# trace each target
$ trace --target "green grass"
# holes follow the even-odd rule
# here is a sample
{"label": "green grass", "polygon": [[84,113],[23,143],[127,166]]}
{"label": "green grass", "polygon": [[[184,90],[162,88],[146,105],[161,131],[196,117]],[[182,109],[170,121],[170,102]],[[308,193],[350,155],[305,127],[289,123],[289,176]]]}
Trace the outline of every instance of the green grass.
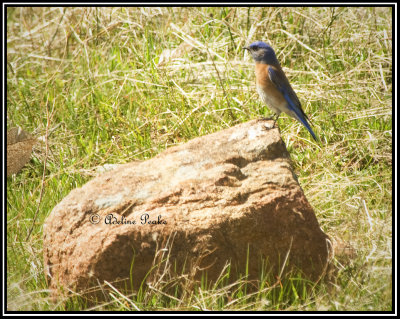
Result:
{"label": "green grass", "polygon": [[[231,286],[206,287],[193,283],[174,283],[182,295],[146,288],[136,295],[127,297],[114,291],[108,304],[97,305],[102,310],[160,310],[338,310],[343,311],[392,310],[392,8],[224,8],[7,8],[7,129],[17,125],[39,137],[45,137],[47,122],[49,131],[47,163],[42,181],[47,146],[41,141],[35,145],[31,161],[17,174],[7,179],[7,310],[77,310],[87,308],[79,294],[65,303],[53,304],[48,293],[43,270],[42,247],[42,224],[54,206],[73,189],[82,185],[93,177],[93,168],[99,165],[149,159],[169,147],[258,117],[273,114],[261,102],[255,89],[253,62],[242,47],[256,40],[268,41],[275,49],[283,67],[313,124],[321,143],[316,145],[302,125],[283,114],[279,120],[279,125],[301,185],[316,214],[323,230],[334,239],[350,245],[354,254],[338,254],[335,259],[338,271],[334,284],[322,282],[312,287],[303,279],[295,275],[272,289],[261,280],[256,294],[250,294],[244,277]],[[38,214],[31,236],[26,240],[38,206]],[[179,47],[183,50],[171,56],[170,52]]]}

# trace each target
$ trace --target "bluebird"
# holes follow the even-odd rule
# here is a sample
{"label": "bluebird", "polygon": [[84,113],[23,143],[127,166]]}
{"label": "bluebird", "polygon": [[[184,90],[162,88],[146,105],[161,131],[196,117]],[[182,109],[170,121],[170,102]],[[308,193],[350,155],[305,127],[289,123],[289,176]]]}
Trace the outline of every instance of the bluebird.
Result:
{"label": "bluebird", "polygon": [[307,120],[309,120],[307,116],[302,109],[301,104],[296,94],[290,84],[278,61],[275,53],[271,46],[261,41],[257,41],[244,48],[245,49],[249,50],[255,62],[256,86],[261,99],[275,112],[277,116],[275,122],[277,121],[281,113],[284,112],[293,117],[306,127],[316,142],[317,138],[310,126]]}

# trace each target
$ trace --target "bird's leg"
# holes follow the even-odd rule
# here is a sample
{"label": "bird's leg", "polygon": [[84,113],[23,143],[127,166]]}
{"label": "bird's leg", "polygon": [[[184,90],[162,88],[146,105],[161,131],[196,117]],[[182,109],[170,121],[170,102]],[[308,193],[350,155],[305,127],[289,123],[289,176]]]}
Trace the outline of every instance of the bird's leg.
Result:
{"label": "bird's leg", "polygon": [[274,119],[274,116],[267,117],[263,116],[259,118],[259,121],[268,121]]}
{"label": "bird's leg", "polygon": [[274,120],[274,124],[273,127],[274,127],[280,115],[280,114],[275,113],[275,114],[269,117],[263,117],[259,118],[259,121],[267,121]]}
{"label": "bird's leg", "polygon": [[280,114],[281,113],[277,114],[275,115],[277,115],[275,120],[274,118],[274,123],[273,127],[275,127],[275,125],[279,118]]}
{"label": "bird's leg", "polygon": [[269,117],[265,117],[263,116],[259,118],[259,121],[266,121],[273,120],[275,115],[277,114],[273,115]]}

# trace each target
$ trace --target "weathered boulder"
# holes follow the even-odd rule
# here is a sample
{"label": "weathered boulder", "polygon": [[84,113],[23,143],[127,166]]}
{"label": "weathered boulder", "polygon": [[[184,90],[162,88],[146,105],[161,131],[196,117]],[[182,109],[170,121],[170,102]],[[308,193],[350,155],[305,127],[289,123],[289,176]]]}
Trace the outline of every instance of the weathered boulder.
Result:
{"label": "weathered boulder", "polygon": [[101,174],[80,188],[75,189],[56,206],[45,221],[44,230],[44,263],[50,288],[57,290],[62,287],[81,290],[105,281],[114,282],[120,279],[127,279],[133,289],[137,289],[145,278],[149,279],[157,267],[153,267],[167,255],[176,273],[188,275],[197,280],[206,271],[208,281],[216,281],[227,261],[231,262],[231,276],[248,273],[248,279],[259,279],[262,265],[277,276],[282,270],[299,269],[310,279],[318,279],[323,272],[330,254],[328,238],[320,228],[316,217],[301,188],[291,167],[290,158],[277,128],[271,128],[271,121],[254,120],[219,132],[194,139],[185,144],[169,148],[154,158],[122,165],[111,171]]}

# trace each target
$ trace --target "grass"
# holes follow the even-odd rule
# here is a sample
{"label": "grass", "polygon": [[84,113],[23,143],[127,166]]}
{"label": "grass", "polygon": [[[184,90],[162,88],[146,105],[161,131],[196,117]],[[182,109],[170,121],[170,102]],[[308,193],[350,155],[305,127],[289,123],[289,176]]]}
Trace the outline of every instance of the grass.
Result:
{"label": "grass", "polygon": [[[261,102],[255,89],[253,63],[242,47],[256,40],[263,40],[272,44],[322,143],[316,145],[302,125],[283,114],[279,120],[282,137],[291,155],[299,181],[316,213],[322,229],[335,240],[349,246],[348,253],[338,254],[335,259],[339,274],[333,284],[321,283],[308,289],[309,283],[296,276],[270,290],[261,279],[257,295],[247,292],[245,278],[238,279],[233,286],[203,287],[193,283],[175,284],[186,292],[179,298],[158,289],[145,288],[139,295],[128,296],[114,290],[107,304],[98,305],[95,310],[277,310],[392,311],[392,11],[389,7],[318,8],[306,7],[278,8],[274,7],[240,8],[82,8],[8,7],[7,13],[7,129],[17,125],[43,140],[48,135],[48,143],[39,142],[35,145],[31,161],[17,174],[7,178],[7,310],[79,310],[88,308],[79,294],[65,303],[52,304],[44,277],[42,254],[42,224],[54,206],[73,189],[92,179],[95,166],[149,159],[169,147],[258,117],[273,114]],[[33,224],[32,234],[27,238]]]}

